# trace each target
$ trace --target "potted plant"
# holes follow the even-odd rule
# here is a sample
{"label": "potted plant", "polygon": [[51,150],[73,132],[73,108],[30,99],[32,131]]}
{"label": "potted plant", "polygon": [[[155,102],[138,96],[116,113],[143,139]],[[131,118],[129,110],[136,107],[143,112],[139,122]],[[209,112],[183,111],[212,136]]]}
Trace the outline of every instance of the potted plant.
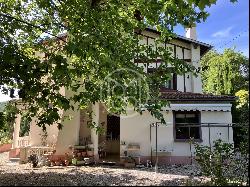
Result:
{"label": "potted plant", "polygon": [[60,160],[56,160],[58,161],[55,161],[55,165],[58,166],[60,166],[61,163]]}
{"label": "potted plant", "polygon": [[28,161],[32,163],[33,168],[37,167],[38,163],[38,156],[36,154],[32,154],[28,157]]}
{"label": "potted plant", "polygon": [[81,152],[77,152],[77,157],[81,157],[82,156]]}
{"label": "potted plant", "polygon": [[85,157],[87,154],[86,149],[83,149],[81,153],[82,157]]}
{"label": "potted plant", "polygon": [[65,153],[65,156],[64,165],[67,166],[70,164],[70,158],[69,153]]}
{"label": "potted plant", "polygon": [[72,164],[75,165],[77,165],[77,159],[75,158],[72,159]]}
{"label": "potted plant", "polygon": [[135,159],[130,156],[127,158],[126,159],[126,160],[124,164],[124,167],[128,168],[132,168],[135,167]]}
{"label": "potted plant", "polygon": [[56,161],[50,161],[51,165],[50,166],[52,167],[56,165],[55,162]]}
{"label": "potted plant", "polygon": [[88,146],[87,146],[86,150],[87,152],[87,156],[91,157],[94,156],[94,149]]}

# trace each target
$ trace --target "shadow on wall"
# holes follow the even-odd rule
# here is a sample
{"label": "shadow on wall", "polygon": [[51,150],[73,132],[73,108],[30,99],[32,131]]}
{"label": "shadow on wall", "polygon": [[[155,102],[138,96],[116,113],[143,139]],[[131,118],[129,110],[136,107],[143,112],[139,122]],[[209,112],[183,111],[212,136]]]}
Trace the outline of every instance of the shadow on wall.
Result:
{"label": "shadow on wall", "polygon": [[[7,186],[12,185],[36,185],[49,186],[54,185],[63,186],[67,185],[71,186],[80,185],[82,186],[87,185],[95,186],[126,185],[153,185],[170,186],[174,186],[185,185],[187,180],[186,178],[170,178],[163,176],[164,180],[155,181],[152,177],[144,176],[146,177],[137,178],[133,175],[126,173],[130,170],[126,170],[125,172],[121,173],[114,171],[106,171],[105,173],[97,174],[84,173],[84,171],[80,172],[75,169],[69,170],[64,173],[60,173],[60,169],[58,172],[44,172],[40,171],[40,173],[36,173],[36,170],[29,169],[32,171],[28,173],[1,173],[4,171],[0,171],[0,186],[5,185]],[[197,184],[200,181],[191,180]]]}

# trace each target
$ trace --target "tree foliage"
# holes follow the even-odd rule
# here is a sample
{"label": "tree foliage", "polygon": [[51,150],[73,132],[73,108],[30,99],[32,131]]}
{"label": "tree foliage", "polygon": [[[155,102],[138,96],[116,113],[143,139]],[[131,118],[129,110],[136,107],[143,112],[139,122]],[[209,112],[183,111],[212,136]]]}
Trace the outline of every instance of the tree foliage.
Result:
{"label": "tree foliage", "polygon": [[234,49],[225,49],[222,55],[214,51],[211,51],[204,56],[201,61],[201,65],[203,70],[202,73],[203,88],[205,92],[212,93],[217,95],[226,94],[234,94],[241,89],[248,89],[249,69],[249,59],[240,53],[235,51]]}
{"label": "tree foliage", "polygon": [[[133,63],[133,59],[140,58],[146,63],[160,57],[163,61],[158,71],[165,71],[167,66],[172,65],[175,72],[179,74],[194,71],[194,68],[173,57],[159,45],[156,50],[152,50],[152,46],[147,46],[139,43],[140,36],[134,33],[140,32],[148,26],[161,32],[161,36],[157,42],[168,41],[174,37],[173,28],[178,24],[188,27],[207,18],[208,14],[205,10],[206,7],[216,3],[216,0],[211,1],[207,0],[162,0],[158,1],[144,0],[84,0],[80,1],[72,0],[10,0],[8,1],[0,1],[0,66],[1,71],[0,84],[2,90],[6,95],[10,91],[10,96],[14,98],[14,89],[18,89],[30,117],[37,116],[39,121],[38,125],[45,127],[45,124],[51,124],[61,118],[58,111],[72,109],[75,101],[82,109],[92,103],[103,102],[110,111],[118,113],[125,113],[127,105],[132,105],[136,111],[141,112],[141,106],[146,107],[148,111],[158,119],[163,120],[160,110],[161,106],[166,105],[165,101],[160,100],[159,85],[168,78],[171,72],[163,76],[156,71],[154,76],[148,76],[138,67]],[[134,80],[132,72],[137,72],[142,75],[148,84],[154,88],[148,91],[149,99],[144,98],[142,103],[137,103],[140,99],[138,94],[131,89],[124,95],[117,89],[112,95],[107,93],[100,95],[100,89],[105,87],[104,78],[114,71],[115,70],[125,68],[133,71],[125,71],[119,76],[115,77],[115,81],[123,86]],[[62,87],[73,92],[70,96],[66,96],[59,91]],[[136,85],[136,89],[148,89],[145,85]],[[37,52],[47,55],[38,59]],[[62,33],[67,33],[66,38]],[[134,99],[129,100],[127,96]]]}
{"label": "tree foliage", "polygon": [[9,143],[10,142],[12,138],[12,134],[14,129],[13,123],[14,123],[16,113],[18,112],[17,109],[10,104],[7,103],[4,108],[3,111],[0,112],[0,145],[5,143]]}
{"label": "tree foliage", "polygon": [[237,91],[235,95],[238,97],[237,104],[238,102],[237,107],[237,108],[241,108],[245,106],[248,106],[249,108],[249,91],[245,90],[241,90]]}
{"label": "tree foliage", "polygon": [[249,152],[249,90],[240,90],[235,94],[238,98],[235,103],[234,105],[234,109],[232,113],[234,122],[239,123],[241,127],[238,127],[234,128],[234,136],[235,146],[238,147],[240,143],[244,144],[246,150]]}
{"label": "tree foliage", "polygon": [[24,114],[21,119],[20,126],[20,133],[19,135],[20,137],[27,136],[29,135],[31,120],[28,116],[27,118],[27,113],[26,115]]}

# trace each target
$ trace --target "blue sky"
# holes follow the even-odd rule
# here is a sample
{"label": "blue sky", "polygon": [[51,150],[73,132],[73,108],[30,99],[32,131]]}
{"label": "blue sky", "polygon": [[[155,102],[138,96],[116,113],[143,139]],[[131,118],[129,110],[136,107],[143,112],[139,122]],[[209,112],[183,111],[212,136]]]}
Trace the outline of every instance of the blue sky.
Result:
{"label": "blue sky", "polygon": [[[249,0],[240,0],[236,3],[231,3],[230,0],[218,0],[216,5],[214,5],[207,9],[210,15],[205,22],[197,24],[197,30],[198,40],[213,45],[215,49],[221,52],[226,48],[230,48],[235,46],[237,51],[241,51],[245,55],[249,57]],[[178,26],[175,30],[176,33],[183,36],[185,32],[183,27]],[[0,93],[0,102],[5,101],[10,99],[9,97]]]}
{"label": "blue sky", "polygon": [[[198,40],[207,43],[212,44],[217,51],[221,52],[225,48],[230,48],[235,46],[237,51],[240,51],[249,58],[249,0],[239,0],[235,3],[231,3],[230,0],[218,0],[216,4],[211,6],[211,7],[206,9],[210,14],[210,15],[205,22],[197,24],[197,30]],[[176,34],[184,35],[184,29],[178,25],[175,30]]]}

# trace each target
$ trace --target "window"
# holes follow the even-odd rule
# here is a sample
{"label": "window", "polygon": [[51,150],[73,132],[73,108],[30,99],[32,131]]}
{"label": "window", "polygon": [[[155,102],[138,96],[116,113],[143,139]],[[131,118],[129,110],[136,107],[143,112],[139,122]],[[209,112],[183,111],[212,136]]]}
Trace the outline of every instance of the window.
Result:
{"label": "window", "polygon": [[170,89],[174,89],[174,84],[173,77],[171,80],[167,80],[163,85],[162,88]]}
{"label": "window", "polygon": [[[190,137],[192,137],[196,140],[201,140],[201,129],[198,125],[200,124],[200,112],[191,112],[186,111],[182,112],[175,112],[174,115],[174,121],[175,125],[174,130],[174,136],[176,141],[181,140],[181,141],[184,140],[185,141],[190,139]],[[189,125],[192,125],[192,127],[189,127]],[[197,127],[193,127],[193,126],[197,125]]]}
{"label": "window", "polygon": [[[176,73],[172,73],[172,79],[168,80],[166,80],[166,81],[162,86],[161,88],[164,89],[172,89],[176,90],[177,88],[177,75]],[[155,68],[148,68],[147,71],[147,73],[153,73],[155,70]]]}

